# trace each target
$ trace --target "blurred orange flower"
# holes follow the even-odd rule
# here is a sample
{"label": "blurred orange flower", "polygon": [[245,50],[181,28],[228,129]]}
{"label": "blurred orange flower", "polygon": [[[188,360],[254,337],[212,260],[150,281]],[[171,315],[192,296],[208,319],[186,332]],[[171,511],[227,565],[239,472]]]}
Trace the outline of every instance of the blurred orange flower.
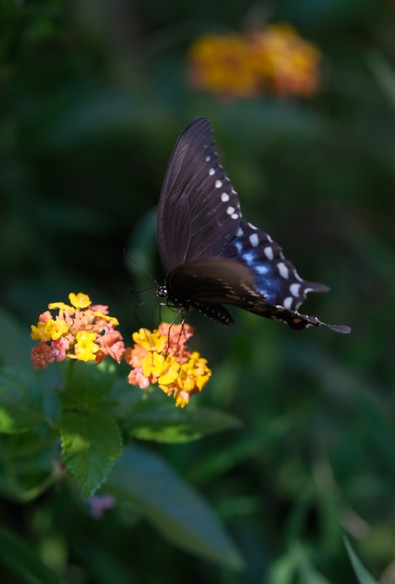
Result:
{"label": "blurred orange flower", "polygon": [[188,73],[190,82],[193,87],[209,91],[227,98],[248,98],[269,94],[283,98],[291,96],[310,97],[317,93],[320,85],[319,65],[321,57],[320,51],[311,43],[302,39],[292,27],[286,24],[269,25],[262,30],[245,33],[234,33],[222,35],[210,34],[197,38],[190,48]]}

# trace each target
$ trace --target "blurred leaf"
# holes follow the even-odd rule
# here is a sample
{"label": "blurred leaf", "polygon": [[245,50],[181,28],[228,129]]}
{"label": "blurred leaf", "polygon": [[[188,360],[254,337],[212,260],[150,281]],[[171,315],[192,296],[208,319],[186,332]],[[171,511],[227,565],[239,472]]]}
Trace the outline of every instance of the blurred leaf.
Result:
{"label": "blurred leaf", "polygon": [[151,440],[159,442],[176,443],[187,442],[200,439],[206,435],[234,428],[240,427],[241,423],[236,417],[218,410],[208,408],[186,409],[182,410],[175,407],[173,403],[169,406],[161,407],[154,409],[149,409],[149,402],[145,402],[143,406],[138,408],[128,415],[125,421],[128,425],[126,431],[132,436],[144,440]]}
{"label": "blurred leaf", "polygon": [[379,584],[367,571],[359,559],[352,547],[348,539],[349,538],[344,537],[344,541],[346,548],[348,554],[355,573],[357,577],[359,584]]}
{"label": "blurred leaf", "polygon": [[3,439],[0,443],[0,491],[4,497],[12,501],[24,502],[34,500],[44,492],[58,482],[64,474],[63,469],[57,466],[59,433],[52,431],[40,437],[33,428],[30,432],[26,432],[16,438]]}
{"label": "blurred leaf", "polygon": [[0,432],[11,434],[18,433],[35,427],[39,424],[46,420],[42,408],[41,390],[36,377],[33,371],[29,372],[18,369],[13,369],[9,367],[0,368]]}
{"label": "blurred leaf", "polygon": [[262,457],[265,452],[271,452],[275,444],[290,432],[290,422],[284,417],[274,419],[266,424],[256,432],[247,431],[237,435],[237,438],[225,448],[221,444],[218,448],[213,447],[199,466],[192,467],[189,476],[196,482],[200,483],[209,481],[216,477],[223,475],[233,469],[239,464],[245,461]]}
{"label": "blurred leaf", "polygon": [[241,569],[243,565],[242,559],[217,518],[206,502],[188,484],[184,483],[166,463],[159,456],[141,448],[127,446],[122,457],[116,464],[106,486],[120,501],[124,500],[138,506],[149,520],[158,528],[160,532],[174,544],[194,554],[234,569]]}
{"label": "blurred leaf", "polygon": [[367,57],[368,63],[379,85],[389,102],[395,107],[395,69],[381,52],[376,50],[370,52]]}
{"label": "blurred leaf", "polygon": [[122,442],[119,428],[113,419],[101,412],[63,412],[60,417],[61,440],[64,460],[68,468],[75,478],[84,496],[90,496],[101,486],[108,476],[113,465],[122,453]]}
{"label": "blurred leaf", "polygon": [[15,576],[21,577],[21,581],[27,584],[60,584],[61,580],[37,557],[37,552],[28,547],[24,541],[18,538],[4,527],[0,527],[0,557],[3,563],[11,569]]}
{"label": "blurred leaf", "polygon": [[386,417],[384,411],[380,411],[377,404],[373,400],[362,394],[358,401],[358,410],[368,432],[370,437],[370,442],[375,444],[380,456],[385,463],[392,476],[395,477],[395,434]]}
{"label": "blurred leaf", "polygon": [[[156,255],[157,251],[156,230],[156,220],[157,210],[156,207],[148,210],[139,220],[133,231],[126,251],[125,264],[128,269],[139,283],[147,282],[147,271],[149,276],[153,269],[152,260]],[[148,280],[149,284],[152,284],[152,280]]]}
{"label": "blurred leaf", "polygon": [[21,327],[18,322],[9,315],[4,309],[0,307],[0,329],[2,332],[0,339],[0,361],[10,366],[21,367],[31,367],[30,352],[32,342],[29,335],[31,331]]}
{"label": "blurred leaf", "polygon": [[304,550],[300,544],[295,544],[292,548],[292,553],[295,559],[296,564],[300,575],[300,582],[304,584],[331,584],[328,580],[318,572],[316,570],[312,565]]}
{"label": "blurred leaf", "polygon": [[268,584],[293,584],[294,580],[295,568],[295,560],[292,553],[288,553],[280,558],[280,559],[273,563],[269,571],[268,580]]}
{"label": "blurred leaf", "polygon": [[110,411],[116,416],[122,419],[127,417],[130,411],[134,409],[139,402],[145,398],[145,393],[139,388],[129,384],[125,376],[116,378],[112,387],[110,396],[111,400],[110,407]]}

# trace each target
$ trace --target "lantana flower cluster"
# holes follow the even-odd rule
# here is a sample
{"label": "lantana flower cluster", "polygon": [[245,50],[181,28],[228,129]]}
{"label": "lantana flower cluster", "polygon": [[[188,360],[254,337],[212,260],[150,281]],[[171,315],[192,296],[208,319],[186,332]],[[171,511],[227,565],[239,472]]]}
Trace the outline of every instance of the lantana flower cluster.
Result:
{"label": "lantana flower cluster", "polygon": [[229,99],[258,97],[263,94],[268,94],[283,98],[291,96],[310,97],[316,94],[320,85],[319,64],[322,55],[316,46],[302,38],[293,27],[287,24],[267,25],[263,30],[243,33],[217,34],[207,34],[196,39],[189,49],[189,79],[192,86],[198,89],[206,90]]}
{"label": "lantana flower cluster", "polygon": [[207,360],[200,357],[199,353],[195,351],[191,352],[187,350],[186,343],[194,332],[192,327],[186,324],[178,325],[170,325],[166,323],[161,323],[157,330],[152,331],[142,328],[133,334],[134,346],[125,352],[125,359],[133,368],[128,377],[129,383],[136,385],[143,389],[152,384],[158,384],[159,388],[167,394],[175,399],[177,406],[183,407],[188,404],[191,396],[201,391],[208,381],[211,375],[211,371],[207,365]]}
{"label": "lantana flower cluster", "polygon": [[144,389],[151,384],[157,384],[162,391],[174,398],[177,406],[183,407],[188,404],[191,396],[201,391],[212,375],[206,360],[196,351],[190,352],[186,346],[188,339],[194,334],[193,328],[186,324],[178,325],[160,324],[157,330],[152,331],[142,328],[133,334],[134,346],[125,349],[124,341],[119,331],[115,330],[119,323],[117,319],[108,314],[108,307],[103,305],[93,305],[88,295],[81,293],[69,293],[70,305],[60,302],[50,303],[46,311],[40,315],[37,324],[31,326],[31,338],[37,342],[31,352],[31,358],[35,368],[47,368],[49,364],[67,359],[86,361],[93,361],[98,365],[107,355],[120,363],[123,357],[132,368],[128,376],[129,383]]}
{"label": "lantana flower cluster", "polygon": [[[35,368],[46,368],[50,363],[62,361],[67,358],[100,363],[107,354],[120,364],[125,350],[124,342],[121,334],[114,329],[119,324],[116,318],[108,315],[108,307],[103,305],[93,305],[88,295],[81,293],[69,293],[70,306],[60,301],[48,305],[48,310],[40,315],[37,325],[31,325],[31,338],[39,343],[31,350],[31,357]],[[57,311],[56,316],[50,311]]]}

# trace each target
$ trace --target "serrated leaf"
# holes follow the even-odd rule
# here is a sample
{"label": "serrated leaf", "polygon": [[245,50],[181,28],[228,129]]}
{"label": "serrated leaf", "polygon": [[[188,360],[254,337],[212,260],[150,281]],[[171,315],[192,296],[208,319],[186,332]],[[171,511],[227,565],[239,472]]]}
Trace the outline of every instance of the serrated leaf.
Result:
{"label": "serrated leaf", "polygon": [[41,391],[36,377],[33,372],[25,371],[8,367],[3,367],[0,372],[0,432],[14,434],[32,428],[45,421],[43,410]]}
{"label": "serrated leaf", "polygon": [[28,584],[61,584],[61,580],[37,557],[37,553],[30,549],[25,542],[3,527],[0,527],[0,556],[2,563],[8,566],[10,570],[24,582]]}
{"label": "serrated leaf", "polygon": [[346,549],[348,554],[353,568],[358,580],[359,584],[378,584],[378,582],[371,576],[363,565],[360,560],[356,554],[349,541],[348,538],[344,537],[344,541]]}
{"label": "serrated leaf", "polygon": [[148,403],[137,408],[123,420],[123,425],[128,424],[126,431],[132,436],[144,440],[156,441],[163,443],[182,443],[197,440],[209,434],[239,427],[242,423],[235,417],[219,410],[208,408],[186,409],[182,410],[174,407],[174,405],[162,407],[150,408]]}
{"label": "serrated leaf", "polygon": [[115,461],[119,458],[122,452],[122,441],[119,427],[113,419],[101,412],[63,412],[60,417],[60,423],[61,441],[64,460],[66,465],[76,480],[84,496],[91,496],[103,483],[107,478]]}
{"label": "serrated leaf", "polygon": [[241,569],[244,563],[234,545],[226,533],[224,528],[206,501],[190,486],[181,479],[167,464],[163,459],[147,450],[137,447],[127,446],[124,451],[122,458],[117,462],[106,485],[106,491],[110,490],[120,501],[126,501],[136,506],[155,526],[172,543],[194,554],[234,569]]}

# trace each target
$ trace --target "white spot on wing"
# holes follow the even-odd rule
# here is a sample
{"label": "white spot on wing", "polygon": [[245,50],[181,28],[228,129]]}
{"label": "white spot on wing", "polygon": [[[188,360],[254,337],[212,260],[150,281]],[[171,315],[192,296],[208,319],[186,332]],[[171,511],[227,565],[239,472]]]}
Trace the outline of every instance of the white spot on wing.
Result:
{"label": "white spot on wing", "polygon": [[230,205],[227,209],[227,214],[231,215],[235,213],[235,208],[231,206]]}
{"label": "white spot on wing", "polygon": [[290,287],[290,291],[293,296],[298,297],[301,285],[298,283],[292,283]]}
{"label": "white spot on wing", "polygon": [[254,230],[257,230],[258,228],[249,222],[248,223],[249,227]]}
{"label": "white spot on wing", "polygon": [[210,177],[211,176],[215,174],[215,170],[214,168],[210,168],[209,173]]}
{"label": "white spot on wing", "polygon": [[292,307],[293,302],[293,298],[289,296],[284,299],[283,304],[284,308],[287,308],[285,309],[290,310]]}
{"label": "white spot on wing", "polygon": [[264,248],[264,252],[268,260],[273,260],[274,255],[273,250],[271,246],[267,246]]}
{"label": "white spot on wing", "polygon": [[222,202],[226,202],[229,201],[230,197],[229,196],[226,192],[224,192],[221,194],[221,198]]}
{"label": "white spot on wing", "polygon": [[244,232],[242,228],[240,227],[239,227],[237,232],[236,235],[240,237],[240,236],[244,235]]}
{"label": "white spot on wing", "polygon": [[208,155],[205,159],[206,162],[210,162],[211,161],[211,157],[209,156]]}
{"label": "white spot on wing", "polygon": [[277,265],[280,274],[284,279],[288,279],[289,277],[289,270],[285,263],[283,262],[279,262]]}
{"label": "white spot on wing", "polygon": [[259,238],[258,234],[254,233],[249,236],[249,240],[251,244],[253,247],[257,247],[259,244]]}
{"label": "white spot on wing", "polygon": [[239,214],[237,213],[235,213],[231,215],[232,220],[233,219],[237,219],[239,218]]}
{"label": "white spot on wing", "polygon": [[215,183],[215,188],[221,188],[223,185],[222,181],[218,180]]}

